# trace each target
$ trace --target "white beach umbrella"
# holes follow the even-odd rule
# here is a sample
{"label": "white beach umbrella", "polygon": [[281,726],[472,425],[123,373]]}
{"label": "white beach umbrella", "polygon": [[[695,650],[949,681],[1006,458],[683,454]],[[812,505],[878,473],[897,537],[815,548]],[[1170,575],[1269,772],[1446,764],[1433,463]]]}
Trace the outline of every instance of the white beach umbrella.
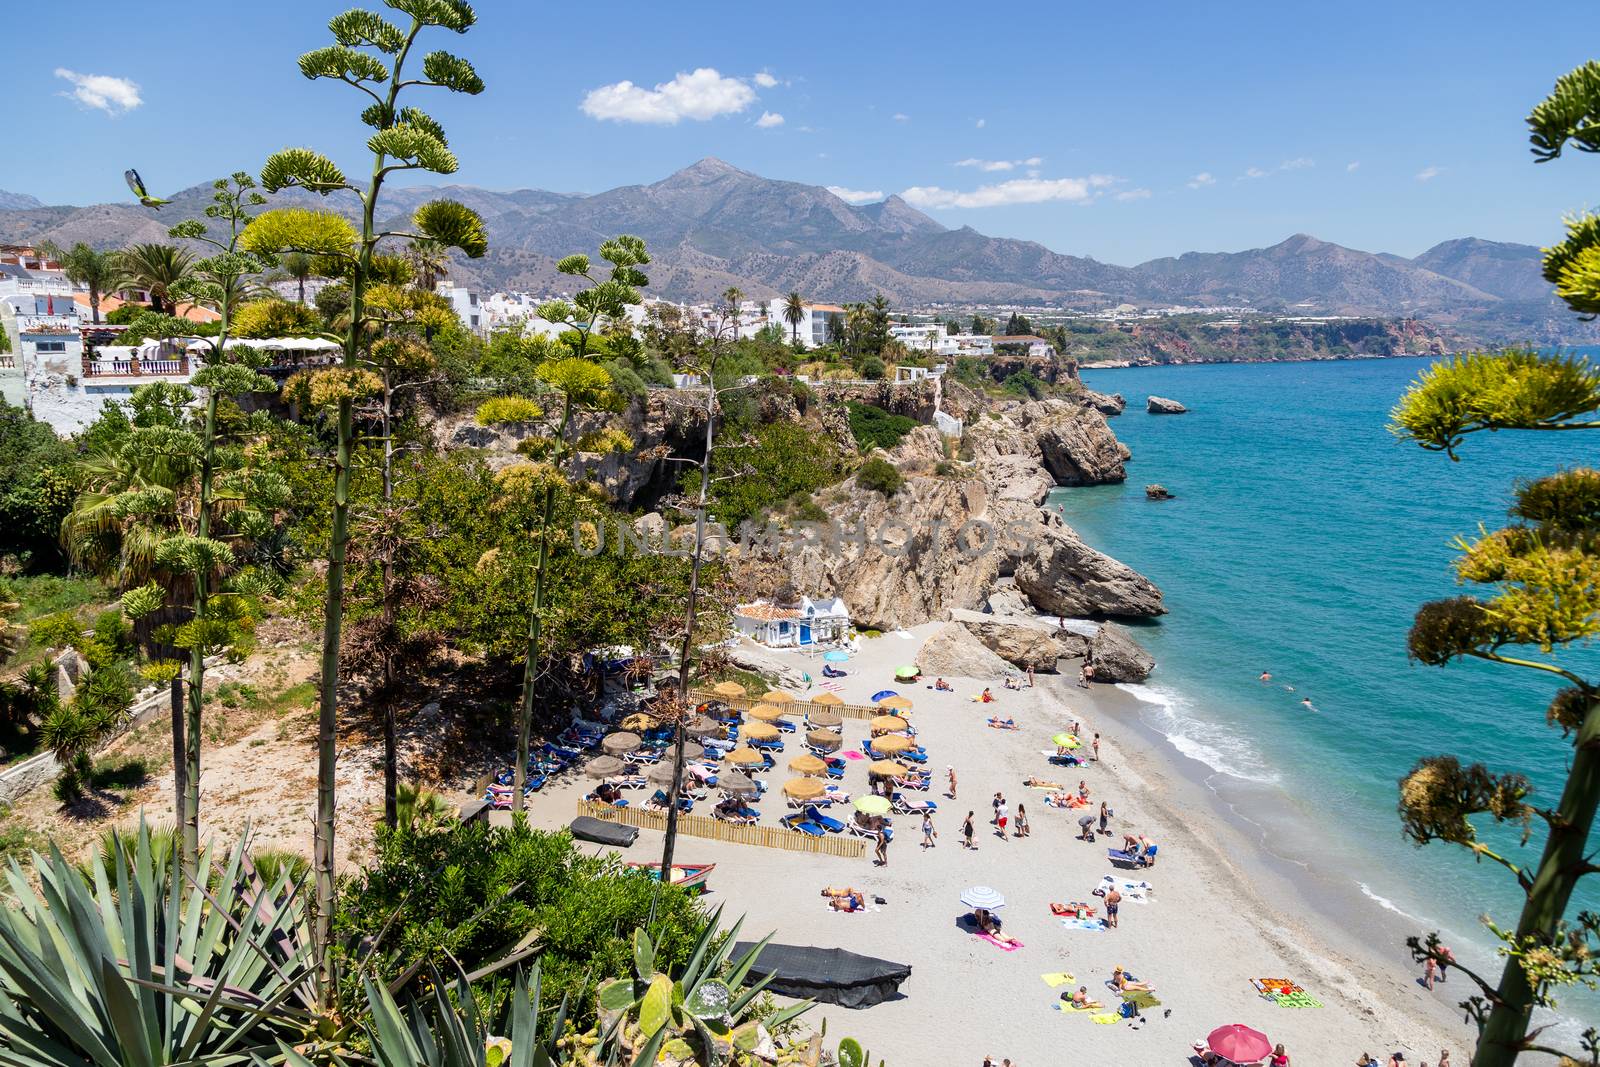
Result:
{"label": "white beach umbrella", "polygon": [[1001,893],[991,887],[981,885],[970,887],[963,892],[960,898],[960,902],[972,908],[992,911],[1005,906],[1005,899]]}

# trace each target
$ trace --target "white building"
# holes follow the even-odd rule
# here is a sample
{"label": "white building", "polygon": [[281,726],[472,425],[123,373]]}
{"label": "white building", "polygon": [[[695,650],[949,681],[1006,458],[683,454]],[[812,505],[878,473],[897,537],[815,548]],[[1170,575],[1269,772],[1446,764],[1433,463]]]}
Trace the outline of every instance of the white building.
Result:
{"label": "white building", "polygon": [[817,601],[803,596],[798,605],[780,605],[764,600],[736,606],[734,610],[734,624],[739,633],[769,647],[811,647],[828,644],[842,643],[847,637],[851,626],[848,611],[841,598]]}
{"label": "white building", "polygon": [[800,342],[810,348],[818,347],[829,343],[833,336],[832,329],[842,333],[846,311],[843,307],[829,304],[803,304],[803,315],[797,326],[792,326],[785,317],[787,304],[786,299],[778,298],[770,301],[765,305],[765,320],[781,327],[785,338],[792,338],[797,334]]}
{"label": "white building", "polygon": [[488,337],[489,326],[480,306],[480,297],[478,292],[464,287],[440,282],[436,289],[436,293],[448,301],[464,326],[472,333],[480,337]]}

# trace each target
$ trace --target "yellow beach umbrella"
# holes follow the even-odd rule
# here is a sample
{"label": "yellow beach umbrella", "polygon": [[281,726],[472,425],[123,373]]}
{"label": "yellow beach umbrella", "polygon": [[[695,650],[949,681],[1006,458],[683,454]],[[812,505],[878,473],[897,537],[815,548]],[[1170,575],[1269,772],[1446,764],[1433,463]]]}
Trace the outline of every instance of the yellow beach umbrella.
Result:
{"label": "yellow beach umbrella", "polygon": [[826,691],[809,700],[810,703],[818,705],[839,705],[846,702],[834,692]]}
{"label": "yellow beach umbrella", "polygon": [[711,691],[723,697],[743,697],[747,695],[745,687],[739,683],[732,681],[723,681],[711,687]]}
{"label": "yellow beach umbrella", "polygon": [[874,738],[870,742],[870,746],[874,754],[880,754],[891,755],[909,750],[912,746],[910,739],[899,735],[888,735]]}
{"label": "yellow beach umbrella", "polygon": [[762,702],[768,703],[778,704],[795,701],[793,695],[783,691],[775,690],[769,690],[761,695],[758,699]]}
{"label": "yellow beach umbrella", "polygon": [[790,770],[798,774],[806,776],[813,776],[825,773],[828,766],[823,760],[810,754],[803,754],[792,759],[788,765]]}
{"label": "yellow beach umbrella", "polygon": [[746,713],[748,717],[765,722],[774,722],[784,717],[786,713],[776,705],[763,703],[750,708]]}
{"label": "yellow beach umbrella", "polygon": [[913,703],[909,698],[899,695],[894,695],[878,701],[879,706],[899,710],[911,710]]}
{"label": "yellow beach umbrella", "polygon": [[628,715],[618,724],[623,731],[643,732],[654,728],[658,723],[654,717],[646,713],[641,712]]}
{"label": "yellow beach umbrella", "polygon": [[905,719],[892,715],[880,715],[872,719],[869,724],[873,734],[886,733],[892,733],[904,730],[910,725]]}
{"label": "yellow beach umbrella", "polygon": [[765,760],[764,756],[755,750],[748,747],[740,747],[734,749],[725,757],[725,761],[736,766],[754,766],[763,764]]}
{"label": "yellow beach umbrella", "polygon": [[900,777],[909,773],[908,768],[894,760],[878,760],[869,764],[867,769],[869,774],[881,777]]}
{"label": "yellow beach umbrella", "polygon": [[779,728],[769,723],[757,721],[743,726],[742,735],[747,739],[766,741],[776,740],[780,734]]}
{"label": "yellow beach umbrella", "polygon": [[825,785],[814,778],[797,778],[786,782],[783,787],[783,791],[786,795],[795,799],[804,800],[815,799],[823,795],[826,791]]}

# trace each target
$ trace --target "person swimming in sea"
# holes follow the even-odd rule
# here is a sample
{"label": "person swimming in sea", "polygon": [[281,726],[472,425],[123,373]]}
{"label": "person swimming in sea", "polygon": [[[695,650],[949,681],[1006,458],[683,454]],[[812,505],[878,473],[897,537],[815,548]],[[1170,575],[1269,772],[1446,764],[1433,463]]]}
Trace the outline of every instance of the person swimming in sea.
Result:
{"label": "person swimming in sea", "polygon": [[1315,711],[1316,709],[1309,697],[1301,699],[1300,703],[1308,710]]}
{"label": "person swimming in sea", "polygon": [[1272,677],[1269,671],[1263,670],[1257,679],[1263,683],[1271,681]]}

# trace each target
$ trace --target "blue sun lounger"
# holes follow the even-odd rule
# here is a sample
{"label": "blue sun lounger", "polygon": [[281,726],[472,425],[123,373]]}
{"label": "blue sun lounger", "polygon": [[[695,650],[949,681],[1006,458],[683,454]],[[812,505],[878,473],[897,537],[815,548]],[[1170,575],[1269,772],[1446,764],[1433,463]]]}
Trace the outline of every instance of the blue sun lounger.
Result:
{"label": "blue sun lounger", "polygon": [[821,826],[809,820],[804,813],[797,813],[793,815],[786,816],[779,820],[781,825],[791,830],[797,831],[813,837],[823,837],[826,832]]}

